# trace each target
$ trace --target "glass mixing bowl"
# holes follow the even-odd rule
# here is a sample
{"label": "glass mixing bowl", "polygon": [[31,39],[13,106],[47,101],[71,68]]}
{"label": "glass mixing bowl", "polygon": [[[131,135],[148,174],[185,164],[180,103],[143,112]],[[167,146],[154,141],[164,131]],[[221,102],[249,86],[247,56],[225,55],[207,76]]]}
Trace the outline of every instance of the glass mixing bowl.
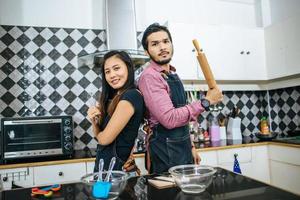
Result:
{"label": "glass mixing bowl", "polygon": [[[110,177],[109,181],[111,184],[110,191],[109,189],[109,194],[107,199],[114,199],[118,198],[119,194],[123,191],[127,183],[127,180],[129,177],[128,173],[121,171],[112,171]],[[97,171],[96,173],[92,173],[84,175],[81,179],[81,182],[84,183],[85,187],[85,191],[89,196],[94,198],[96,199],[93,195],[93,187],[96,182],[97,182],[99,173]],[[103,172],[102,173],[102,180],[104,180],[107,174],[107,172],[105,171]]]}
{"label": "glass mixing bowl", "polygon": [[217,170],[212,167],[208,166],[191,164],[189,165],[183,165],[175,166],[169,169],[169,172],[175,181],[176,183],[181,189],[184,193],[193,194],[201,193],[202,192],[211,184],[213,175]]}

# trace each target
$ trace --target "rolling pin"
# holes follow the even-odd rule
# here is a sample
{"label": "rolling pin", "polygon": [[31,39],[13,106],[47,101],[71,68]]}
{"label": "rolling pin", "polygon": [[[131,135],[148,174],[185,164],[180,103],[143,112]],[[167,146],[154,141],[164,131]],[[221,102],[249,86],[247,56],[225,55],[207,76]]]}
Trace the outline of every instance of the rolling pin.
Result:
{"label": "rolling pin", "polygon": [[215,86],[217,85],[211,70],[206,57],[204,53],[203,53],[197,40],[195,39],[192,41],[197,52],[197,58],[207,83],[210,89],[217,87]]}

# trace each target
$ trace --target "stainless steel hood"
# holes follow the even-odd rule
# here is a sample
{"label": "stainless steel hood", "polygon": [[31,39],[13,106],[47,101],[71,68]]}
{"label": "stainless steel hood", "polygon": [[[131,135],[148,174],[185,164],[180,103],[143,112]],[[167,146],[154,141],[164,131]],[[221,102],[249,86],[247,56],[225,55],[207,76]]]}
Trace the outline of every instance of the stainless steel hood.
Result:
{"label": "stainless steel hood", "polygon": [[82,56],[78,58],[78,63],[79,67],[84,66],[97,66],[100,62],[101,64],[104,54],[111,50],[124,50],[129,53],[134,62],[136,69],[143,65],[150,60],[144,53],[144,51],[138,50],[137,40],[136,19],[135,4],[135,0],[105,0],[105,10],[106,30],[106,34],[107,50],[95,52],[91,54]]}

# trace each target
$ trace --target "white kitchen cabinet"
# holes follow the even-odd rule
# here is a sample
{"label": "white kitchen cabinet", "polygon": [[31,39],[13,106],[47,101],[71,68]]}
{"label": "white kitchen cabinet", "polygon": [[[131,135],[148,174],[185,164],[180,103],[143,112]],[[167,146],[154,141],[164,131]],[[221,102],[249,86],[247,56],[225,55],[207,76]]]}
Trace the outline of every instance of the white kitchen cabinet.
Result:
{"label": "white kitchen cabinet", "polygon": [[267,80],[267,75],[265,61],[264,31],[261,29],[250,29],[235,27],[231,27],[225,26],[221,28],[220,38],[218,55],[218,63],[219,69],[215,69],[222,71],[216,78],[220,80]]}
{"label": "white kitchen cabinet", "polygon": [[249,147],[245,147],[241,148],[237,148],[221,150],[217,150],[217,159],[218,157],[217,164],[218,166],[229,170],[232,171],[233,171],[234,161],[234,155],[236,154],[238,155],[237,158],[239,162],[242,174],[248,176],[251,174],[251,168],[250,168],[252,160],[252,155],[251,148]]}
{"label": "white kitchen cabinet", "polygon": [[23,187],[32,187],[33,185],[33,168],[29,167],[23,167],[25,168],[20,168],[6,169],[0,170],[0,174],[1,182],[3,182],[3,189],[6,190],[11,189],[12,185],[12,183],[18,186]]}
{"label": "white kitchen cabinet", "polygon": [[71,182],[78,182],[82,176],[86,174],[86,166],[85,162],[80,162],[82,163],[78,163],[64,164],[56,165],[42,166],[34,167],[33,172],[34,170],[34,185],[37,186],[55,184]]}
{"label": "white kitchen cabinet", "polygon": [[264,146],[257,146],[249,147],[235,148],[223,150],[218,150],[217,153],[218,158],[217,165],[220,167],[233,171],[234,161],[234,154],[238,155],[237,159],[238,159],[242,174],[244,175],[255,179],[266,183],[270,183],[269,165],[268,158],[268,148],[265,144]]}
{"label": "white kitchen cabinet", "polygon": [[262,145],[264,146],[255,146],[251,147],[252,151],[252,165],[251,172],[249,172],[249,177],[253,178],[260,181],[270,184],[270,174],[269,155],[268,146],[266,145]]}
{"label": "white kitchen cabinet", "polygon": [[286,190],[300,195],[300,150],[299,148],[287,147],[280,146],[270,145],[269,154],[270,152],[270,164],[271,184],[273,185]]}
{"label": "white kitchen cabinet", "polygon": [[86,169],[87,175],[89,173],[93,173],[94,171],[95,161],[88,161],[90,162],[86,162]]}
{"label": "white kitchen cabinet", "polygon": [[193,39],[197,39],[206,56],[216,80],[267,80],[267,73],[265,61],[264,29],[253,29],[236,27],[198,24],[173,23],[169,22],[169,28],[173,38],[174,52],[173,60],[172,62],[177,69],[178,74],[182,79],[193,80],[205,80],[196,57],[196,53],[192,52],[194,48],[192,41]]}
{"label": "white kitchen cabinet", "polygon": [[300,18],[297,16],[295,16],[282,21],[278,23],[272,25],[268,27],[266,27],[265,32],[266,57],[266,61],[268,76],[269,79],[273,79],[292,75],[300,73],[300,69],[299,65],[300,61],[300,47],[299,43],[300,27]]}
{"label": "white kitchen cabinet", "polygon": [[217,166],[217,152],[215,151],[200,151],[199,153],[201,160],[200,164],[203,165],[207,165],[215,167]]}
{"label": "white kitchen cabinet", "polygon": [[192,41],[195,37],[195,26],[194,24],[174,23],[169,23],[169,29],[171,33],[172,37],[174,52],[173,57],[171,63],[176,69],[176,71],[179,76],[182,80],[198,80],[199,78],[199,67],[196,56],[195,52],[193,52],[194,47]]}

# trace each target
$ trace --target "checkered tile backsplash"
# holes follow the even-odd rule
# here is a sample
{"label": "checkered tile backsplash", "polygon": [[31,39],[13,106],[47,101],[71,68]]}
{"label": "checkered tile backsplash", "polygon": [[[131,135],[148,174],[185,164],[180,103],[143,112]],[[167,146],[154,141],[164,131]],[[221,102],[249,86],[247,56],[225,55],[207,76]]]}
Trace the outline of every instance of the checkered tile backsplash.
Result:
{"label": "checkered tile backsplash", "polygon": [[286,133],[286,131],[291,130],[300,129],[300,86],[296,86],[298,87],[283,88],[285,89],[270,90],[269,93],[270,100],[269,101],[271,120],[271,127],[272,131]]}
{"label": "checkered tile backsplash", "polygon": [[267,91],[224,91],[224,98],[223,102],[219,106],[224,108],[220,111],[206,112],[199,116],[199,120],[201,127],[207,129],[208,125],[208,121],[213,117],[222,117],[220,116],[226,117],[232,110],[235,107],[239,108],[240,110],[238,117],[240,117],[242,121],[241,128],[242,134],[245,136],[254,136],[254,132],[259,132],[259,125],[260,119],[264,116],[268,117],[268,106]]}
{"label": "checkered tile backsplash", "polygon": [[94,101],[92,95],[96,93],[101,87],[101,78],[99,75],[99,68],[91,68],[87,66],[78,68],[78,56],[84,55],[107,49],[106,44],[106,36],[104,30],[100,30],[36,27],[14,26],[0,26],[0,117],[34,116],[55,115],[72,115],[74,122],[75,149],[79,149],[95,147],[96,143],[92,136],[90,128],[90,123],[86,118],[86,112],[88,108]]}
{"label": "checkered tile backsplash", "polygon": [[[89,106],[93,104],[94,100],[94,96],[101,88],[101,78],[99,74],[99,68],[93,68],[86,66],[78,67],[78,56],[84,55],[107,49],[105,30],[99,30],[58,28],[38,27],[12,26],[0,25],[0,117],[36,116],[53,115],[72,115],[74,120],[75,149],[91,148],[95,148],[97,142],[93,139],[91,130],[90,123],[86,117],[86,112]],[[212,115],[226,115],[235,105],[241,109],[239,116],[242,118],[242,127],[243,135],[250,135],[258,130],[259,126],[259,121],[262,116],[268,116],[268,91],[226,91],[224,95],[223,110],[219,113],[207,113],[200,116],[199,119],[203,127],[207,127],[207,119]],[[278,131],[285,130],[297,126],[299,129],[299,95],[300,91],[298,87],[283,89],[269,91],[272,126],[273,130]],[[142,49],[140,41],[143,33],[137,32],[138,49]]]}

